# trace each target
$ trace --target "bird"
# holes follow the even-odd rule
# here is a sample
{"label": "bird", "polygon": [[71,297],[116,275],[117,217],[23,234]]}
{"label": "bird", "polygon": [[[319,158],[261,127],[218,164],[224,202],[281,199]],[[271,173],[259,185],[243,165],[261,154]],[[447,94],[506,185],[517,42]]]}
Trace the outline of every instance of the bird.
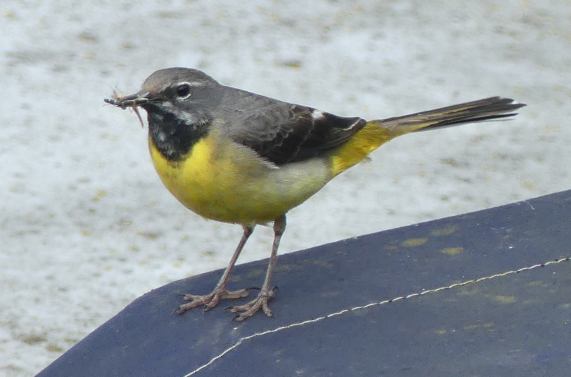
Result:
{"label": "bird", "polygon": [[198,307],[210,310],[224,300],[246,298],[251,289],[228,290],[229,279],[242,250],[257,225],[273,225],[274,236],[264,281],[256,297],[244,304],[229,307],[236,321],[244,321],[260,311],[271,318],[270,302],[277,294],[272,284],[272,275],[276,266],[279,244],[286,227],[286,214],[316,193],[335,177],[367,158],[369,154],[388,141],[405,134],[465,124],[514,117],[516,110],[525,105],[511,99],[497,96],[407,115],[376,120],[366,120],[360,117],[344,117],[310,107],[286,102],[221,84],[206,73],[192,68],[175,67],[157,70],[145,79],[140,90],[133,94],[122,96],[116,94],[104,101],[122,109],[132,108],[143,123],[138,111],[141,107],[147,114],[149,150],[154,167],[165,186],[183,205],[204,218],[241,225],[242,235],[228,265],[212,291],[206,294],[187,293],[183,297],[183,302],[175,312],[181,314]]}

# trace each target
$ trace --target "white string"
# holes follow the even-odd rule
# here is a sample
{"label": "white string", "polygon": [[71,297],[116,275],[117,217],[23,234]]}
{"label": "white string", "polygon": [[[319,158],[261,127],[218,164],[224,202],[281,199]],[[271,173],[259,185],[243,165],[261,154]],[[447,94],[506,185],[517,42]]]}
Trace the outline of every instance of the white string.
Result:
{"label": "white string", "polygon": [[188,373],[183,377],[189,377],[194,375],[206,368],[237,348],[246,341],[256,338],[290,329],[307,325],[345,314],[354,311],[366,309],[371,307],[383,305],[424,295],[436,293],[447,290],[498,278],[560,263],[570,261],[571,257],[567,256],[526,267],[495,274],[474,279],[467,280],[438,288],[430,289],[393,298],[369,303],[365,305],[353,307],[303,321],[297,322],[245,336],[241,338],[232,345],[217,355],[213,357],[206,363]]}

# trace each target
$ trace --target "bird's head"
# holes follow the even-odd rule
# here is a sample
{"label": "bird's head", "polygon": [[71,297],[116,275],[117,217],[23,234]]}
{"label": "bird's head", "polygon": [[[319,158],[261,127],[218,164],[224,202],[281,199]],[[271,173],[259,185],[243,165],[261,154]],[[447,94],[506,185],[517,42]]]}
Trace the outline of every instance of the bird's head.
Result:
{"label": "bird's head", "polygon": [[180,124],[195,125],[206,122],[207,112],[220,101],[220,84],[206,74],[195,69],[177,67],[158,70],[151,74],[143,83],[141,90],[133,94],[124,96],[115,95],[110,99],[104,101],[121,108],[132,108],[136,112],[139,107],[145,109],[149,116],[149,121],[160,121],[167,116],[178,118]]}

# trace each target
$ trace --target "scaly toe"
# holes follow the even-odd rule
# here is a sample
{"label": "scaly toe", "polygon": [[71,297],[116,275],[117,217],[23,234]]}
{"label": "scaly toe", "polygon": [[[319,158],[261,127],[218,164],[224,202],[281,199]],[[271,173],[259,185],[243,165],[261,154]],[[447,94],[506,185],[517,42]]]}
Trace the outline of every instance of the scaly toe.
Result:
{"label": "scaly toe", "polygon": [[249,293],[248,289],[242,289],[234,291],[229,291],[225,289],[215,289],[213,292],[207,295],[203,295],[185,294],[182,299],[190,302],[180,305],[176,311],[177,314],[182,314],[187,311],[195,308],[204,305],[204,310],[207,311],[217,306],[222,299],[237,299],[247,297]]}
{"label": "scaly toe", "polygon": [[180,315],[181,314],[185,313],[185,312],[195,308],[202,305],[204,303],[198,300],[197,301],[193,301],[188,303],[182,304],[179,306],[175,312]]}
{"label": "scaly toe", "polygon": [[261,309],[267,317],[272,317],[272,312],[269,306],[269,301],[273,296],[272,292],[268,294],[261,294],[255,299],[243,305],[234,306],[228,309],[232,312],[237,314],[234,320],[240,322],[245,320],[253,316],[257,312]]}

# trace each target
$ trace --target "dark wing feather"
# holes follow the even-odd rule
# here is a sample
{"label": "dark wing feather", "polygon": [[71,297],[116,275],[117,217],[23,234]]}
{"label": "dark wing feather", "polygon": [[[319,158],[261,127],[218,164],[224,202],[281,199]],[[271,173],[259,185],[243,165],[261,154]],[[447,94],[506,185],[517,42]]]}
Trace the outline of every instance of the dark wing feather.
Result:
{"label": "dark wing feather", "polygon": [[319,111],[309,107],[291,104],[235,89],[233,94],[223,102],[222,107],[226,121],[228,134],[233,140],[254,150],[261,156],[277,165],[304,160],[317,156],[344,143],[359,130],[364,126],[365,122],[362,118],[346,118]]}

